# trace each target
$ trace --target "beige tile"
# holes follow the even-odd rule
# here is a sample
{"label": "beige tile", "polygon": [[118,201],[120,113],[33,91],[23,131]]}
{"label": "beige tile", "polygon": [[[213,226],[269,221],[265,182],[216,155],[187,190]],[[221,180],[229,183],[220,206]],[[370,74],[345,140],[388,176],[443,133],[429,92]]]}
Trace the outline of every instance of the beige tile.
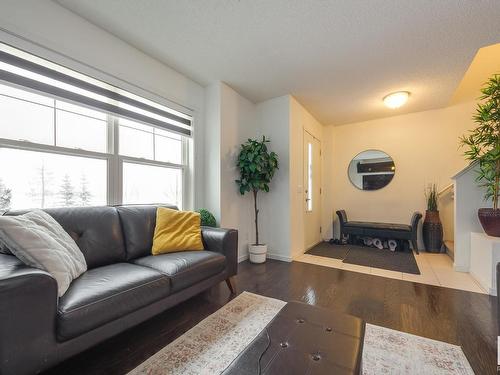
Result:
{"label": "beige tile", "polygon": [[370,267],[344,263],[341,260],[307,254],[303,254],[294,259],[296,261],[317,265],[373,275],[419,283],[458,289],[487,294],[476,281],[467,273],[458,272],[453,269],[453,264],[450,258],[445,254],[431,254],[425,252],[415,256],[421,274],[417,275],[392,271]]}
{"label": "beige tile", "polygon": [[385,277],[389,278],[402,280],[402,272],[400,272],[388,270],[377,268],[371,267],[371,274],[373,275]]}
{"label": "beige tile", "polygon": [[329,267],[336,268],[341,268],[342,266],[342,261],[338,259],[334,259],[325,257],[316,256],[308,254],[304,254],[294,259],[296,261],[304,262],[306,263]]}
{"label": "beige tile", "polygon": [[428,263],[432,268],[437,269],[435,268],[453,269],[453,263],[451,259],[448,255],[444,254],[427,254],[425,257]]}
{"label": "beige tile", "polygon": [[361,273],[370,274],[371,272],[371,268],[369,267],[352,264],[346,263],[342,263],[342,269],[345,270],[357,272]]}
{"label": "beige tile", "polygon": [[464,290],[471,291],[479,293],[486,293],[476,282],[470,274],[466,273],[459,272],[453,271],[442,271],[436,268],[435,273],[437,278],[440,284],[445,287]]}
{"label": "beige tile", "polygon": [[432,272],[432,268],[430,264],[424,261],[420,261],[422,262],[417,262],[418,267],[421,273]]}
{"label": "beige tile", "polygon": [[430,266],[429,262],[425,254],[423,253],[421,253],[418,255],[415,254],[415,258],[418,265],[420,267]]}
{"label": "beige tile", "polygon": [[414,282],[431,285],[440,286],[440,284],[434,273],[431,272],[426,274],[422,273],[419,275],[412,274],[406,273],[402,273],[403,280],[408,281]]}

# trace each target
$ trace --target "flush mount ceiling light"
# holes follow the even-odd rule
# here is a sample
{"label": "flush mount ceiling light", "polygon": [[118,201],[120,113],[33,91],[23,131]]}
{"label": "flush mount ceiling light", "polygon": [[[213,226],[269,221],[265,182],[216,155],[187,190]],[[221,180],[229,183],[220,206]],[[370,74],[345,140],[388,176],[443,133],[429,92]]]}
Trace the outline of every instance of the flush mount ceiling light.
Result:
{"label": "flush mount ceiling light", "polygon": [[383,101],[386,107],[393,109],[399,108],[400,107],[404,105],[407,101],[410,94],[409,92],[405,91],[400,91],[398,92],[390,93],[383,98]]}

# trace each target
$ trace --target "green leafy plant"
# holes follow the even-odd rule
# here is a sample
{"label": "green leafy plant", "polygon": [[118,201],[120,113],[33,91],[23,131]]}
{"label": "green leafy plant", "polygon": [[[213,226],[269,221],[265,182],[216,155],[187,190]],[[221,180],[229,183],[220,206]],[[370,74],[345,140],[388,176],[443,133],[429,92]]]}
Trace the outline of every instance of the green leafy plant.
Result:
{"label": "green leafy plant", "polygon": [[258,216],[257,195],[259,191],[269,192],[269,185],[276,171],[279,167],[277,154],[274,152],[269,152],[266,144],[271,142],[263,136],[261,141],[249,139],[247,142],[241,145],[240,152],[237,161],[237,166],[240,172],[240,178],[234,181],[238,184],[240,194],[244,195],[247,192],[253,192],[254,201],[255,223],[256,235],[255,245],[259,245]]}
{"label": "green leafy plant", "polygon": [[199,213],[200,213],[201,223],[202,226],[216,227],[216,220],[213,214],[209,211],[206,209],[202,208],[195,211]]}
{"label": "green leafy plant", "polygon": [[479,172],[476,180],[480,185],[486,189],[485,196],[485,200],[492,200],[494,209],[498,209],[498,205],[500,193],[500,74],[494,74],[488,81],[481,90],[482,94],[480,98],[483,101],[477,105],[476,112],[472,119],[478,126],[467,135],[460,138],[461,145],[468,148],[464,153],[465,157],[472,162],[478,161],[479,165]]}
{"label": "green leafy plant", "polygon": [[438,196],[437,191],[436,184],[431,184],[426,188],[425,195],[427,203],[427,210],[430,211],[438,211]]}

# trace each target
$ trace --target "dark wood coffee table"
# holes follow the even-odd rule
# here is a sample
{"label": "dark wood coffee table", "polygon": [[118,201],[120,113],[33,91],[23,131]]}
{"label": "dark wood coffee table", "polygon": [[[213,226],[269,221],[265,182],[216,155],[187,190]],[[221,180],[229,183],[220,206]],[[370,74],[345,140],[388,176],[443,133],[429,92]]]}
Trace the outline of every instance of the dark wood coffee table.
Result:
{"label": "dark wood coffee table", "polygon": [[241,375],[302,374],[318,375],[329,374],[360,374],[362,368],[361,364],[365,325],[363,320],[349,315],[337,313],[330,310],[298,302],[289,302],[268,325],[230,365],[223,373],[224,375],[237,374]]}

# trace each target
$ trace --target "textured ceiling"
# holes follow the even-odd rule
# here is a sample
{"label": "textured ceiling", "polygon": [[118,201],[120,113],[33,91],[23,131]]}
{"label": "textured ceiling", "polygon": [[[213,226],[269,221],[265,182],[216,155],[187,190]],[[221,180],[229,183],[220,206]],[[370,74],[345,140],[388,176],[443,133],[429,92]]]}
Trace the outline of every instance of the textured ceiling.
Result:
{"label": "textured ceiling", "polygon": [[[500,41],[500,0],[329,0],[147,0],[55,0],[60,4],[203,85],[218,80],[224,81],[250,100],[256,102],[291,93],[323,124],[340,124],[441,107],[447,105],[478,49]],[[412,93],[407,105],[397,110],[386,109],[381,100],[384,95],[395,90],[406,90]]]}
{"label": "textured ceiling", "polygon": [[500,43],[497,44],[481,48],[474,58],[451,100],[450,104],[455,104],[476,99],[481,96],[480,90],[493,74],[500,74]]}

